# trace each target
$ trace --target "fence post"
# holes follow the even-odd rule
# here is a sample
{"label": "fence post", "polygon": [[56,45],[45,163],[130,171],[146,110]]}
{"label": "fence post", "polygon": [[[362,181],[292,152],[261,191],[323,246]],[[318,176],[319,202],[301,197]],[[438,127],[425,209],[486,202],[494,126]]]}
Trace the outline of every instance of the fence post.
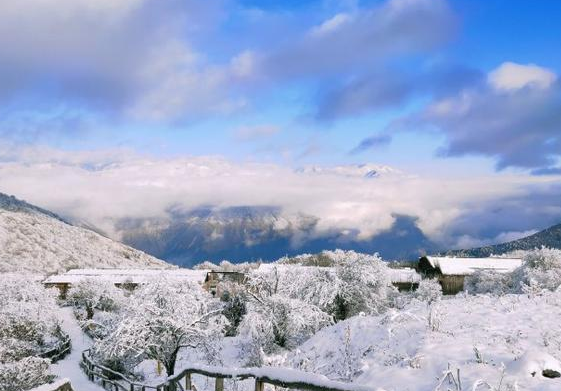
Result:
{"label": "fence post", "polygon": [[223,391],[224,389],[224,379],[220,377],[217,377],[215,380],[215,391]]}
{"label": "fence post", "polygon": [[192,389],[191,378],[191,373],[187,372],[185,378],[185,389],[186,391],[190,391]]}
{"label": "fence post", "polygon": [[264,382],[256,378],[255,381],[255,391],[264,391]]}

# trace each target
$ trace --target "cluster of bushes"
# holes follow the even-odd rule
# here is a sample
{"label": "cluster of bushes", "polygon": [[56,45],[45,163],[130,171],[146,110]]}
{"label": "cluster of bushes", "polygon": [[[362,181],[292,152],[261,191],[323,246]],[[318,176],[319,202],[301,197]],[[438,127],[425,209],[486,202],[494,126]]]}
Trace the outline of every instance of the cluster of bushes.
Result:
{"label": "cluster of bushes", "polygon": [[542,247],[542,248],[529,251],[522,253],[523,257],[523,265],[511,273],[499,273],[488,271],[480,271],[467,278],[466,277],[465,288],[468,292],[478,294],[489,294],[500,295],[510,293],[538,293],[544,291],[555,291],[561,288],[561,250]]}
{"label": "cluster of bushes", "polygon": [[246,360],[246,365],[255,366],[263,365],[264,358],[284,349],[293,349],[324,327],[359,314],[379,314],[392,305],[392,299],[397,293],[390,280],[387,265],[376,255],[361,254],[351,251],[323,252],[321,266],[317,266],[317,260],[305,255],[296,259],[303,260],[303,265],[296,264],[293,257],[288,261],[282,258],[279,262],[251,271],[248,275],[248,280],[245,287],[239,287],[232,295],[230,287],[223,287],[227,293],[223,297],[227,311],[225,313],[230,323],[236,325],[233,335],[238,334],[239,347]]}
{"label": "cluster of bushes", "polygon": [[120,319],[121,311],[126,301],[126,295],[129,291],[115,287],[112,282],[89,279],[85,279],[73,285],[66,295],[66,303],[74,307],[74,313],[76,317],[81,323],[83,330],[92,337],[98,339],[103,339],[111,333]]}
{"label": "cluster of bushes", "polygon": [[[172,375],[180,352],[189,348],[209,363],[216,358],[216,347],[224,336],[235,337],[247,365],[261,365],[265,356],[284,349],[292,349],[324,327],[358,314],[377,314],[388,308],[396,291],[390,281],[387,266],[379,257],[351,252],[337,252],[337,257],[331,267],[308,267],[278,263],[259,268],[247,267],[248,279],[243,285],[225,281],[218,290],[223,293],[220,299],[214,298],[199,285],[171,279],[156,279],[128,293],[112,286],[85,281],[74,285],[68,294],[68,300],[75,308],[75,312],[96,339],[92,352],[94,358],[109,367],[134,377],[139,374],[136,369],[144,360],[154,360],[162,363],[168,375]],[[232,269],[231,263],[221,263],[223,269]]]}
{"label": "cluster of bushes", "polygon": [[98,281],[85,280],[73,285],[67,296],[68,303],[74,306],[76,315],[82,322],[83,328],[96,339],[91,350],[94,360],[111,369],[141,380],[143,375],[137,371],[137,367],[145,360],[154,360],[162,364],[168,375],[173,375],[180,350],[186,348],[191,348],[204,351],[210,351],[209,345],[222,336],[227,328],[228,322],[222,313],[224,304],[215,299],[198,284],[172,279],[156,278],[130,292]]}
{"label": "cluster of bushes", "polygon": [[41,358],[45,353],[59,346],[68,337],[62,332],[57,315],[56,293],[46,289],[38,282],[20,275],[8,275],[0,275],[0,391],[26,390],[51,381],[55,378],[49,373],[50,360]]}

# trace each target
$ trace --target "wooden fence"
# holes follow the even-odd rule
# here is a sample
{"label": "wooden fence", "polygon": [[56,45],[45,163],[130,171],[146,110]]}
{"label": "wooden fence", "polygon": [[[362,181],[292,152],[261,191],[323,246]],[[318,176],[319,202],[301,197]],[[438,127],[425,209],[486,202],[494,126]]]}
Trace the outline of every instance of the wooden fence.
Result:
{"label": "wooden fence", "polygon": [[66,336],[64,340],[54,348],[44,352],[39,356],[43,358],[47,358],[51,359],[51,362],[54,363],[64,358],[68,354],[70,353],[71,349],[71,340],[69,336]]}
{"label": "wooden fence", "polygon": [[311,391],[375,391],[372,387],[327,380],[325,377],[300,371],[281,368],[240,368],[233,369],[218,367],[202,366],[194,366],[183,369],[178,374],[171,376],[163,383],[156,385],[147,385],[132,381],[122,374],[94,362],[89,356],[89,349],[82,353],[81,367],[92,382],[100,382],[103,387],[112,391],[187,391],[196,390],[192,383],[192,375],[201,375],[215,380],[215,391],[224,391],[224,379],[241,380],[254,379],[255,391],[264,391],[267,384],[284,388]]}

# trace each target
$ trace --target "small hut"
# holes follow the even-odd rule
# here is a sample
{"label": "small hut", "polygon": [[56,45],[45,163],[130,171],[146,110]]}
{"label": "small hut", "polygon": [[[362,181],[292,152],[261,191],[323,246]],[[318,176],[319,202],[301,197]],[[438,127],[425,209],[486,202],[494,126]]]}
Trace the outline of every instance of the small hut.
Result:
{"label": "small hut", "polygon": [[222,282],[230,282],[240,284],[244,284],[246,276],[245,273],[234,271],[217,271],[213,270],[207,272],[203,285],[204,288],[214,296],[219,296],[223,293],[219,291],[219,284]]}
{"label": "small hut", "polygon": [[456,294],[464,289],[464,278],[478,271],[491,271],[497,273],[508,273],[513,271],[517,268],[522,265],[522,259],[516,258],[503,258],[497,257],[479,258],[441,257],[425,256],[420,258],[417,268],[419,272],[425,278],[437,278],[441,284],[444,294]]}
{"label": "small hut", "polygon": [[421,280],[421,276],[415,269],[404,267],[398,268],[389,268],[389,276],[392,283],[397,289],[401,292],[413,291],[417,289],[419,284]]}
{"label": "small hut", "polygon": [[56,287],[59,291],[60,297],[64,299],[68,291],[72,285],[84,280],[90,279],[112,283],[119,288],[129,289],[134,289],[139,285],[148,283],[156,278],[165,278],[183,281],[191,281],[202,285],[209,270],[197,270],[176,268],[174,269],[72,269],[63,274],[49,276],[43,283],[45,287]]}

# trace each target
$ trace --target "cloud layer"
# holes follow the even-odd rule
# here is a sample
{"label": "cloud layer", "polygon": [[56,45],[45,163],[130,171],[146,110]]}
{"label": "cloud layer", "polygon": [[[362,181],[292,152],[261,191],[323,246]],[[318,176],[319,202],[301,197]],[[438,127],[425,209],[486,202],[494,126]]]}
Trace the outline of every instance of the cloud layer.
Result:
{"label": "cloud layer", "polygon": [[[209,157],[158,159],[137,155],[128,151],[88,152],[66,152],[37,148],[17,150],[7,148],[0,153],[0,191],[12,194],[75,219],[88,221],[108,232],[113,232],[115,222],[123,218],[162,218],[170,208],[187,211],[200,207],[262,206],[279,208],[287,218],[303,213],[319,218],[313,236],[318,237],[336,232],[351,231],[357,240],[366,240],[390,228],[398,214],[418,218],[418,226],[432,240],[453,248],[466,234],[473,240],[488,240],[515,230],[522,231],[540,228],[561,218],[560,183],[546,177],[502,175],[467,179],[447,178],[430,178],[414,176],[382,166],[311,167],[299,171],[271,164],[253,163],[237,163],[220,158]],[[541,199],[540,204],[535,203],[536,193]]]}

